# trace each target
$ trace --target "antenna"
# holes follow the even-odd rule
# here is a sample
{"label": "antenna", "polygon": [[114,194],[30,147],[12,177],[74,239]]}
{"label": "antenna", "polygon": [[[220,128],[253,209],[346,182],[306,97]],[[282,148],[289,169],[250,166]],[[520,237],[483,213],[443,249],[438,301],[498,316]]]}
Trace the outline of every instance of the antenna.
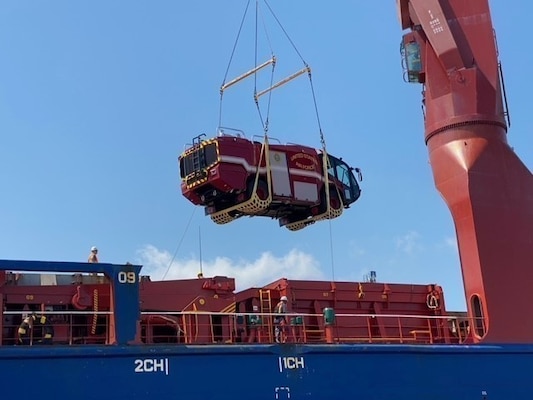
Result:
{"label": "antenna", "polygon": [[201,233],[201,228],[200,225],[198,230],[199,234],[199,261],[200,271],[198,274],[198,278],[203,278],[203,274],[202,257],[202,252]]}

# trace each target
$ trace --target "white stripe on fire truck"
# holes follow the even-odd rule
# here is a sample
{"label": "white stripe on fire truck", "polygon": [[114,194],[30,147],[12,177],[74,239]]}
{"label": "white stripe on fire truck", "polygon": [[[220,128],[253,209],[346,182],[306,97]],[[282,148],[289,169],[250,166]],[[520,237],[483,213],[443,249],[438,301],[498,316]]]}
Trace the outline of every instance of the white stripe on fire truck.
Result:
{"label": "white stripe on fire truck", "polygon": [[[229,156],[220,156],[219,159],[222,162],[234,164],[242,165],[247,172],[251,173],[255,173],[256,167],[249,164],[246,159],[241,157]],[[299,169],[294,168],[290,168],[288,172],[292,175],[304,176],[317,179],[323,181],[323,175],[318,172]],[[281,171],[285,171],[286,169],[280,166],[271,166],[271,170]],[[266,167],[259,167],[259,173],[263,174],[266,173]]]}

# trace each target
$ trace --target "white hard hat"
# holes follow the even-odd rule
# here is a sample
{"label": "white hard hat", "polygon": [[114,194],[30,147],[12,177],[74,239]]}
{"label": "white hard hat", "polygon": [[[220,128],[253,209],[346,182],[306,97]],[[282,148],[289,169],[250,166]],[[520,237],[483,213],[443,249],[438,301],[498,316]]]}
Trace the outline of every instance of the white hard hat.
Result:
{"label": "white hard hat", "polygon": [[288,298],[285,296],[281,296],[280,301],[288,301]]}
{"label": "white hard hat", "polygon": [[91,249],[91,251],[97,251],[98,250],[96,246],[92,246]]}

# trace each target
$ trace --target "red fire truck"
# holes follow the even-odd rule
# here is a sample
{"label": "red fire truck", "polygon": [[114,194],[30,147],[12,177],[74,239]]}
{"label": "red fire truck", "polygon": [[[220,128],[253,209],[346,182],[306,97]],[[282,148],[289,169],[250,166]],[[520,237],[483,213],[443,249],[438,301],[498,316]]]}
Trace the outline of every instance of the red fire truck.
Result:
{"label": "red fire truck", "polygon": [[204,134],[194,138],[193,143],[179,158],[182,194],[195,205],[205,206],[205,211],[217,224],[224,224],[242,216],[267,216],[279,220],[280,225],[292,230],[298,230],[319,220],[336,218],[347,208],[359,198],[361,191],[358,181],[362,179],[360,170],[349,166],[341,159],[328,154],[324,160],[324,152],[302,145],[269,143],[267,138],[261,141],[250,140],[242,134],[229,134],[221,131],[218,136],[206,140]]}

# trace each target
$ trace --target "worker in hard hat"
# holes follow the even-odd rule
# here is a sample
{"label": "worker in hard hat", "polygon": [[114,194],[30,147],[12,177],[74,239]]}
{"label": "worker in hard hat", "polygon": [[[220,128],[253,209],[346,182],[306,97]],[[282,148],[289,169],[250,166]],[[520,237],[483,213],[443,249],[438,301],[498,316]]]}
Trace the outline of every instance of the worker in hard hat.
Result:
{"label": "worker in hard hat", "polygon": [[88,261],[90,263],[98,263],[98,257],[97,255],[98,251],[97,247],[93,246],[91,248],[90,256],[89,254]]}
{"label": "worker in hard hat", "polygon": [[281,296],[281,297],[274,310],[275,316],[274,320],[275,328],[275,339],[277,343],[285,343],[286,339],[285,327],[287,323],[285,314],[287,313],[288,309],[287,307],[288,299],[285,295]]}

